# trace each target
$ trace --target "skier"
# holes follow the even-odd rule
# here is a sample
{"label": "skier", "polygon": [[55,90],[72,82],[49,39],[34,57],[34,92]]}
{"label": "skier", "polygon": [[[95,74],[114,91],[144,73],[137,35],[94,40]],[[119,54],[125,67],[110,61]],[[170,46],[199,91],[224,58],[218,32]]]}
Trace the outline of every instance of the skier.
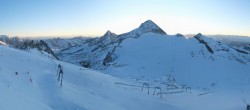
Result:
{"label": "skier", "polygon": [[61,73],[61,78],[60,87],[62,87],[63,74],[63,72],[61,68],[60,75]]}
{"label": "skier", "polygon": [[62,68],[60,64],[58,65],[57,76],[58,76],[61,69]]}
{"label": "skier", "polygon": [[63,72],[61,67],[59,70],[58,76],[58,80],[59,82],[62,78]]}
{"label": "skier", "polygon": [[30,78],[30,82],[32,83],[32,78]]}
{"label": "skier", "polygon": [[59,70],[58,75],[58,83],[60,80],[60,86],[62,87],[63,73],[62,67],[59,63],[58,68],[58,72]]}

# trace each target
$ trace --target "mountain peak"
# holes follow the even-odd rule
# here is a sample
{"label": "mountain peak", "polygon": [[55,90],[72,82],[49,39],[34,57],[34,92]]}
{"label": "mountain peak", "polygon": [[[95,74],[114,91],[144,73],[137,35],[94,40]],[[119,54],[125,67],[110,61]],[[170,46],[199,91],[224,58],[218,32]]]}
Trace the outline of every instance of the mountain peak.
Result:
{"label": "mountain peak", "polygon": [[116,34],[112,33],[109,29],[103,36],[112,36]]}
{"label": "mountain peak", "polygon": [[150,25],[156,27],[157,26],[158,27],[152,20],[148,20],[146,21],[139,26],[141,27],[146,25]]}
{"label": "mountain peak", "polygon": [[178,37],[184,37],[182,34],[178,33],[175,35]]}
{"label": "mountain peak", "polygon": [[152,32],[162,34],[166,34],[162,29],[151,20],[148,20],[146,21],[140,25],[138,29],[143,33]]}
{"label": "mountain peak", "polygon": [[108,30],[103,36],[99,38],[99,44],[101,41],[103,45],[104,44],[110,43],[116,40],[117,36],[116,34],[111,32],[111,31]]}
{"label": "mountain peak", "polygon": [[197,34],[193,37],[199,41],[203,41],[203,35],[200,33]]}
{"label": "mountain peak", "polygon": [[200,33],[197,34],[193,37],[199,38],[203,35]]}
{"label": "mountain peak", "polygon": [[113,37],[111,38],[118,36],[114,33],[112,33],[109,29],[102,37]]}

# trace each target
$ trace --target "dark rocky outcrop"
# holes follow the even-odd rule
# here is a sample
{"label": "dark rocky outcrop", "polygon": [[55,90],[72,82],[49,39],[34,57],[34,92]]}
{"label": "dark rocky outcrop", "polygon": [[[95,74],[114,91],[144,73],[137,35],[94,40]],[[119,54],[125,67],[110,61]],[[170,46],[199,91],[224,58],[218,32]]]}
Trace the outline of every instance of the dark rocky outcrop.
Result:
{"label": "dark rocky outcrop", "polygon": [[203,34],[199,33],[193,37],[198,40],[200,44],[201,43],[204,44],[207,49],[210,53],[214,54],[214,52],[212,48],[210,47],[206,41],[202,39],[202,35]]}
{"label": "dark rocky outcrop", "polygon": [[106,66],[108,66],[106,65],[114,60],[113,56],[112,58],[112,53],[110,51],[106,56],[103,61],[103,65]]}
{"label": "dark rocky outcrop", "polygon": [[59,58],[55,55],[55,54],[47,44],[47,43],[42,40],[41,40],[38,42],[37,42],[33,40],[29,41],[24,42],[24,43],[21,47],[22,50],[31,49],[32,49],[36,48],[37,50],[47,52],[49,54],[50,54],[57,59]]}
{"label": "dark rocky outcrop", "polygon": [[90,68],[91,66],[91,62],[87,61],[83,61],[79,62],[80,65],[86,68]]}

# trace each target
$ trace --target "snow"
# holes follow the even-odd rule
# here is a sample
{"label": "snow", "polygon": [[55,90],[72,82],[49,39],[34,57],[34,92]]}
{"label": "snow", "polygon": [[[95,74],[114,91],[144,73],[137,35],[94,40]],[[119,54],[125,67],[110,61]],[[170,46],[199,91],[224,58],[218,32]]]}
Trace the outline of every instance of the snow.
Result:
{"label": "snow", "polygon": [[8,45],[15,48],[19,48],[21,44],[22,41],[17,37],[9,37],[6,35],[0,35],[0,41],[1,43],[0,44],[4,45],[2,44]]}
{"label": "snow", "polygon": [[146,21],[139,26],[139,28],[137,28],[138,33],[142,34],[145,33],[149,32],[153,32],[161,34],[166,34],[164,31],[151,20],[148,20]]}
{"label": "snow", "polygon": [[84,43],[86,39],[90,39],[86,37],[75,37],[73,38],[68,39],[58,38],[49,39],[45,40],[45,41],[54,52],[57,53],[64,49],[74,46]]}
{"label": "snow", "polygon": [[[71,109],[78,110],[108,110],[112,109],[119,110],[136,109],[151,110],[155,108],[164,110],[167,108],[177,110],[178,107],[173,106],[164,102],[158,97],[153,96],[141,91],[141,88],[133,88],[119,86],[114,82],[120,82],[124,83],[137,84],[136,82],[130,82],[91,70],[70,64],[38,56],[35,54],[13,49],[5,46],[0,46],[0,86],[1,90],[0,99],[0,110],[10,110],[8,109],[16,110],[65,110]],[[61,64],[64,72],[63,85],[64,86],[60,87],[56,77],[58,63]]]}
{"label": "snow", "polygon": [[10,38],[6,35],[0,35],[0,40],[4,42],[9,42],[10,40]]}
{"label": "snow", "polygon": [[[55,60],[35,49],[26,52],[10,48],[6,46],[0,46],[0,86],[1,90],[0,99],[0,110],[16,110],[20,109],[33,110],[66,110],[70,109],[81,110],[135,110],[151,110],[155,109],[160,110],[231,110],[246,109],[246,105],[250,103],[250,62],[249,51],[223,43],[207,37],[201,34],[197,34],[196,37],[188,38],[180,34],[172,35],[168,35],[152,21],[148,20],[142,24],[136,29],[124,34],[118,35],[108,31],[101,38],[82,38],[64,39],[58,38],[45,41],[58,53],[58,57],[63,61],[70,62],[67,63]],[[64,72],[63,83],[62,88],[57,80],[57,64],[61,64]],[[89,61],[91,69],[97,69],[99,72],[78,66],[80,61]],[[105,60],[110,53],[111,60],[104,65]]]}
{"label": "snow", "polygon": [[4,42],[0,41],[0,45],[8,45]]}
{"label": "snow", "polygon": [[[140,38],[132,38],[124,40],[120,45],[120,49],[119,47],[114,54],[118,56],[118,59],[113,63],[116,64],[125,65],[120,68],[109,68],[111,71],[107,71],[107,73],[116,73],[112,70],[118,69],[117,73],[121,74],[130,75],[136,75],[136,77],[143,75],[147,78],[154,79],[164,76],[166,74],[170,74],[172,70],[179,71],[184,75],[192,72],[198,74],[203,73],[201,70],[195,68],[200,68],[199,64],[203,64],[204,61],[211,67],[217,68],[222,66],[218,66],[226,62],[232,62],[225,58],[218,57],[219,55],[228,54],[224,52],[215,52],[213,56],[208,52],[204,45],[200,44],[196,39],[185,39],[184,37],[168,36],[152,33],[143,34]],[[218,65],[212,59],[217,60],[222,62]],[[208,70],[208,73],[213,71],[209,68],[202,68]],[[234,65],[238,65],[243,66],[237,62],[233,62]],[[208,44],[214,45],[212,41]],[[246,69],[241,68],[247,73]],[[222,48],[221,46],[216,48]],[[203,66],[206,67],[206,65]],[[235,50],[230,50],[233,51]],[[228,63],[231,64],[233,63]],[[234,69],[237,70],[239,69]]]}
{"label": "snow", "polygon": [[116,34],[109,31],[107,31],[103,36],[98,39],[97,45],[107,45],[107,44],[115,42],[117,39],[117,35]]}
{"label": "snow", "polygon": [[[172,36],[168,35],[169,36],[153,33],[146,33],[138,38],[131,38],[124,40],[116,50],[114,54],[119,57],[104,71],[109,74],[129,80],[135,80],[139,82],[146,82],[151,85],[162,86],[164,76],[169,75],[173,76],[179,86],[185,85],[191,88],[191,93],[184,92],[173,95],[169,94],[165,95],[167,103],[180,107],[186,110],[222,110],[245,109],[246,105],[242,100],[247,100],[248,105],[250,102],[250,67],[249,63],[242,64],[234,60],[229,60],[226,56],[232,56],[236,57],[240,54],[233,49],[228,47],[227,45],[221,44],[211,39],[201,36],[213,49],[217,50],[225,48],[230,52],[216,51],[212,54],[208,51],[204,45],[199,43],[195,38],[187,39],[183,37]],[[246,55],[245,57],[250,58]]]}

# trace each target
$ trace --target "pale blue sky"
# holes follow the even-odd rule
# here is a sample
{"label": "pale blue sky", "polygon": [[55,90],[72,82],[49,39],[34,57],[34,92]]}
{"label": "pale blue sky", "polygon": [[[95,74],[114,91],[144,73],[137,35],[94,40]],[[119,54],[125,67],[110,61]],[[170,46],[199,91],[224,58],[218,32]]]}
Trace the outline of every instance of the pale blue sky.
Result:
{"label": "pale blue sky", "polygon": [[108,30],[118,34],[124,33],[138,27],[143,22],[149,19],[153,20],[157,24],[165,31],[169,34],[174,34],[178,33],[187,34],[195,34],[200,32],[203,34],[219,34],[242,35],[250,36],[250,0],[0,0],[0,34],[5,34],[5,35],[26,37],[37,36],[74,36],[78,35],[95,36],[99,36],[103,34]]}

